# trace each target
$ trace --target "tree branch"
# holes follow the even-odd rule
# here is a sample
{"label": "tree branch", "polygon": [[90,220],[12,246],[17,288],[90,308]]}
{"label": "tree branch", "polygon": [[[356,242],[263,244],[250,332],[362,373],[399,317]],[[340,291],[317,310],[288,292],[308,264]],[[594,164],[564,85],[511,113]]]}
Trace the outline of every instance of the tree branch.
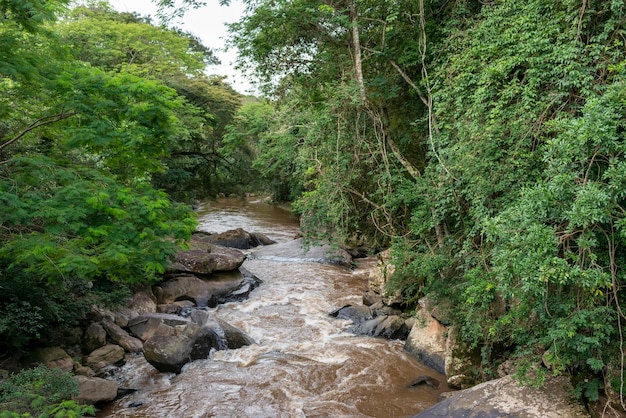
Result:
{"label": "tree branch", "polygon": [[76,115],[75,110],[70,112],[64,112],[54,115],[50,116],[46,116],[36,120],[23,130],[19,134],[5,142],[0,145],[0,150],[14,143],[23,137],[23,136],[37,128],[46,125],[60,121]]}

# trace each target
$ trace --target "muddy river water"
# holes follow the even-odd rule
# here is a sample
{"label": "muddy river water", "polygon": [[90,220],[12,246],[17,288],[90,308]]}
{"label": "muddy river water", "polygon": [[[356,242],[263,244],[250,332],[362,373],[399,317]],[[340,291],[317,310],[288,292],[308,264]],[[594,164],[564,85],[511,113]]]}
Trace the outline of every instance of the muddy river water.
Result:
{"label": "muddy river water", "polygon": [[[353,335],[345,331],[351,323],[329,316],[329,312],[348,304],[360,304],[368,282],[362,268],[376,262],[367,258],[354,270],[316,263],[247,259],[243,266],[264,282],[245,301],[225,304],[208,310],[214,315],[243,330],[257,342],[242,349],[213,352],[209,358],[188,363],[179,374],[159,373],[138,354],[130,357],[117,378],[123,387],[136,388],[136,392],[122,398],[100,413],[98,417],[199,417],[290,417],[409,417],[434,404],[440,392],[446,390],[445,383],[437,391],[428,386],[410,387],[411,382],[419,375],[431,375],[444,383],[445,377],[422,365],[403,350],[404,342]],[[216,202],[205,202],[198,210],[200,231],[219,232],[240,227],[250,232],[260,232],[279,242],[291,241],[298,231],[298,222],[285,210],[254,200],[223,199]]]}

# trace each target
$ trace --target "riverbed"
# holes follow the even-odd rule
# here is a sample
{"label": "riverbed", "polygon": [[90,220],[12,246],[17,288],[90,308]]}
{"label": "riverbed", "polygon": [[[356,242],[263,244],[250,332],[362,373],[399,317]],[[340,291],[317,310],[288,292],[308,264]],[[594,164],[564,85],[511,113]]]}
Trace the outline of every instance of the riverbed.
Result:
{"label": "riverbed", "polygon": [[[444,376],[422,365],[403,350],[404,342],[353,335],[347,332],[349,321],[331,317],[329,313],[347,304],[359,304],[367,287],[366,268],[375,264],[375,259],[363,259],[355,270],[311,262],[277,261],[248,258],[242,266],[264,281],[245,301],[225,304],[209,309],[210,313],[243,330],[255,340],[256,344],[235,350],[215,351],[206,360],[198,360],[186,365],[180,374],[159,373],[139,355],[131,355],[117,377],[123,387],[138,389],[101,412],[99,417],[203,417],[409,417],[436,403],[439,393],[447,390]],[[286,210],[255,199],[223,199],[215,202],[206,202],[198,207],[199,229],[208,232],[220,232],[241,227],[249,232],[263,233],[278,242],[294,239],[298,232],[298,222]],[[437,390],[428,386],[410,387],[415,378],[422,375],[430,375],[443,383]]]}

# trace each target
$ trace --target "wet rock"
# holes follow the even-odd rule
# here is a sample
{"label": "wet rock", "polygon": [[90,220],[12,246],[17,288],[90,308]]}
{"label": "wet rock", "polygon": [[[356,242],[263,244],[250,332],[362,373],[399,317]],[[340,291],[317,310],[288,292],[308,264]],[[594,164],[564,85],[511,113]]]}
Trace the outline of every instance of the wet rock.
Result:
{"label": "wet rock", "polygon": [[32,366],[42,364],[51,369],[58,368],[66,372],[73,370],[73,361],[67,352],[60,347],[43,347],[34,349],[26,358],[25,363]]}
{"label": "wet rock", "polygon": [[107,334],[105,330],[100,323],[94,322],[89,325],[85,331],[83,339],[83,346],[86,351],[89,352],[93,351],[98,348],[103,347],[106,343]]}
{"label": "wet rock", "polygon": [[359,335],[365,335],[375,337],[380,337],[390,339],[405,339],[408,334],[408,328],[405,324],[405,320],[399,316],[394,315],[390,316],[380,316],[361,323],[349,328],[349,331]]}
{"label": "wet rock", "polygon": [[179,373],[183,366],[190,361],[198,359],[207,358],[212,348],[217,348],[218,342],[218,337],[213,329],[206,327],[202,327],[195,323],[190,322],[185,327],[169,327],[169,332],[164,332],[164,329],[168,326],[162,325],[156,333],[144,343],[144,358],[160,372],[166,372]]}
{"label": "wet rock", "polygon": [[132,334],[144,342],[153,336],[161,324],[164,324],[169,326],[184,325],[188,324],[190,320],[176,315],[161,313],[149,313],[133,318],[129,323],[129,328]]}
{"label": "wet rock", "polygon": [[368,306],[362,305],[347,305],[330,313],[331,316],[336,318],[349,320],[356,324],[359,324],[366,321],[373,319],[373,315],[371,310]]}
{"label": "wet rock", "polygon": [[94,404],[100,402],[112,401],[117,397],[119,384],[114,381],[100,378],[79,375],[72,377],[78,384],[79,395],[75,399],[77,402],[85,404]]}
{"label": "wet rock", "polygon": [[260,233],[250,233],[240,228],[217,234],[194,234],[194,238],[206,242],[226,247],[241,249],[250,249],[258,246],[275,244],[276,242],[272,240],[265,235]]}
{"label": "wet rock", "polygon": [[261,281],[252,275],[246,275],[237,270],[236,272],[226,273],[211,276],[205,279],[201,279],[192,275],[185,275],[176,277],[162,284],[159,288],[157,292],[159,304],[166,305],[185,300],[192,301],[197,307],[204,307],[208,306],[213,307],[220,303],[243,300],[247,298],[251,290],[257,287]]}
{"label": "wet rock", "polygon": [[109,366],[123,364],[125,356],[125,351],[121,346],[113,344],[108,344],[95,350],[89,354],[85,360],[85,365],[89,367],[98,373]]}
{"label": "wet rock", "polygon": [[243,331],[218,318],[213,317],[208,311],[196,310],[191,314],[190,319],[202,327],[205,327],[213,331],[217,337],[217,343],[215,348],[219,350],[230,349],[236,349],[256,343],[250,336]]}
{"label": "wet rock", "polygon": [[237,249],[225,247],[199,241],[192,241],[189,250],[177,252],[175,263],[169,266],[169,270],[180,272],[207,275],[217,271],[230,271],[237,270],[241,265],[247,256],[244,253]]}
{"label": "wet rock", "polygon": [[143,346],[142,341],[132,336],[126,331],[110,320],[105,319],[102,321],[102,325],[110,337],[113,342],[122,347],[127,351],[132,353],[141,351]]}
{"label": "wet rock", "polygon": [[414,416],[414,418],[431,418],[435,417],[458,418],[497,418],[508,417],[531,418],[581,418],[589,416],[582,404],[572,401],[569,395],[571,388],[567,379],[562,377],[558,378],[548,377],[545,386],[540,389],[522,386],[510,376],[486,382],[468,389],[456,392],[434,406]]}
{"label": "wet rock", "polygon": [[252,259],[266,259],[278,261],[293,262],[313,262],[336,265],[344,267],[351,267],[352,261],[351,255],[344,250],[334,248],[327,244],[319,246],[311,246],[307,248],[304,244],[302,239],[300,238],[286,243],[281,243],[254,250],[249,257]]}
{"label": "wet rock", "polygon": [[440,383],[438,380],[430,376],[424,375],[422,376],[418,376],[410,385],[410,387],[415,387],[425,385],[430,387],[434,389],[436,389],[439,387]]}

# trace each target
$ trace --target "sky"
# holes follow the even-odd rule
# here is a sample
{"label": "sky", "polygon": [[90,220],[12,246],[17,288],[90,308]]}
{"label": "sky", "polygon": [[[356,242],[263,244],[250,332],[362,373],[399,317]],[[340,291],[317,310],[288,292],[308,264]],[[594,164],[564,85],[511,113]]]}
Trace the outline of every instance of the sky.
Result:
{"label": "sky", "polygon": [[[228,6],[220,6],[217,0],[209,0],[207,6],[187,11],[183,18],[174,20],[174,25],[194,34],[201,39],[204,45],[211,48],[223,64],[216,66],[211,66],[208,73],[228,76],[226,80],[234,89],[243,94],[254,93],[252,85],[247,81],[245,76],[234,69],[234,62],[237,56],[236,50],[225,51],[225,40],[227,33],[226,23],[236,22],[243,13],[244,5],[240,2],[235,0]],[[108,0],[112,7],[119,11],[126,12],[137,12],[141,15],[151,15],[157,22],[156,13],[157,7],[149,0]]]}

